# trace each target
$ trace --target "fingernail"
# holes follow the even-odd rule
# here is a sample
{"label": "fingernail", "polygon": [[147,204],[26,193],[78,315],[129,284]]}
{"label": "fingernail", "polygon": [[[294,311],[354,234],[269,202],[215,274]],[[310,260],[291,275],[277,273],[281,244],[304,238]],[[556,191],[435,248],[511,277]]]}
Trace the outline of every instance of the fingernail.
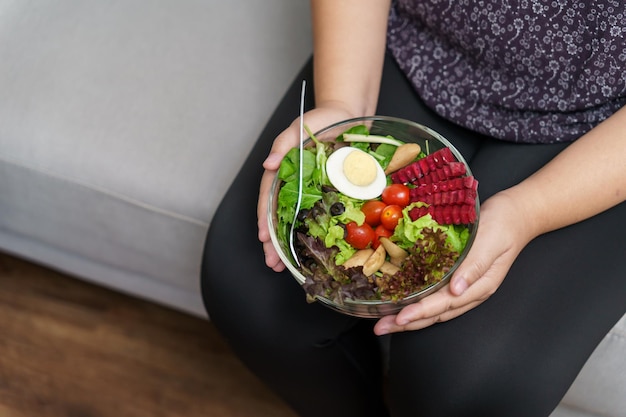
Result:
{"label": "fingernail", "polygon": [[460,295],[464,293],[467,289],[468,288],[468,284],[466,280],[464,278],[460,277],[454,281],[453,286],[453,291],[456,295]]}

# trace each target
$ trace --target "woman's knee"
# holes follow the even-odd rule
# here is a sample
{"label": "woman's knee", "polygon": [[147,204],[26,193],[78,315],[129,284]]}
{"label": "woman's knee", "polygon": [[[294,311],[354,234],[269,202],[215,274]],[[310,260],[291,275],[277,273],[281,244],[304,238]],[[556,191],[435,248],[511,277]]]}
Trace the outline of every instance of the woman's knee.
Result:
{"label": "woman's knee", "polygon": [[[568,384],[562,381],[551,381],[552,375],[560,375],[567,370],[551,359],[541,355],[537,347],[523,341],[517,331],[510,339],[504,334],[466,339],[460,333],[456,336],[452,333],[439,337],[435,328],[424,337],[392,339],[390,367],[389,394],[392,415],[399,417],[421,415],[432,417],[477,416],[547,416],[564,394]],[[534,411],[529,413],[529,407],[533,407]]]}

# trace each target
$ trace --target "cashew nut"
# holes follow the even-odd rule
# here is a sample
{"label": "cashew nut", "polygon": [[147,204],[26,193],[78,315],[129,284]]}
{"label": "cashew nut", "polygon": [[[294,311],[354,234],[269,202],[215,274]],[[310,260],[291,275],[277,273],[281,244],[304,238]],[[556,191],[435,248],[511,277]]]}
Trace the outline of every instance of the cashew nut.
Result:
{"label": "cashew nut", "polygon": [[363,266],[369,257],[374,253],[374,249],[366,248],[368,249],[363,249],[356,252],[347,260],[341,265],[345,268],[350,268],[358,266]]}
{"label": "cashew nut", "polygon": [[363,266],[363,275],[369,276],[373,274],[378,271],[380,267],[384,264],[386,257],[386,253],[385,249],[383,245],[379,245],[377,249],[374,252],[367,260]]}
{"label": "cashew nut", "polygon": [[389,262],[385,261],[381,267],[380,267],[379,271],[385,274],[392,275],[393,275],[400,271],[399,267]]}
{"label": "cashew nut", "polygon": [[388,238],[384,237],[380,237],[379,240],[381,242],[381,246],[384,246],[385,249],[390,258],[390,261],[393,265],[400,266],[403,260],[409,255],[408,252],[403,249],[399,246],[394,243]]}
{"label": "cashew nut", "polygon": [[420,144],[412,143],[407,143],[398,147],[392,157],[387,167],[384,171],[386,175],[396,171],[412,162],[419,154],[421,150]]}

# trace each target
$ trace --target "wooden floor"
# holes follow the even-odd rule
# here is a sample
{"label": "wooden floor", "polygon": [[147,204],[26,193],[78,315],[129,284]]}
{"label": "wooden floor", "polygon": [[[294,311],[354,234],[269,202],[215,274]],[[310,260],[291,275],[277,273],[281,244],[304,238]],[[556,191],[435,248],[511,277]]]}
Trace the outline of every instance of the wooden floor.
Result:
{"label": "wooden floor", "polygon": [[210,322],[79,281],[0,253],[0,417],[194,417],[198,416],[209,417],[294,417],[293,413],[251,375],[231,353]]}

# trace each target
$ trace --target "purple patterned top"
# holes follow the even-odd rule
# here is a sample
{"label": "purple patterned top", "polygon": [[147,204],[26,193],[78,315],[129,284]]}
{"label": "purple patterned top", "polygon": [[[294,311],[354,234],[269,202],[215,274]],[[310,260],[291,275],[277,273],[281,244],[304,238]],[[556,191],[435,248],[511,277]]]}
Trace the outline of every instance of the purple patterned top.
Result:
{"label": "purple patterned top", "polygon": [[535,143],[567,142],[576,139],[626,104],[626,2],[622,0],[454,0],[395,0],[391,10],[388,34],[388,48],[427,105],[444,117],[470,129],[508,141]]}

